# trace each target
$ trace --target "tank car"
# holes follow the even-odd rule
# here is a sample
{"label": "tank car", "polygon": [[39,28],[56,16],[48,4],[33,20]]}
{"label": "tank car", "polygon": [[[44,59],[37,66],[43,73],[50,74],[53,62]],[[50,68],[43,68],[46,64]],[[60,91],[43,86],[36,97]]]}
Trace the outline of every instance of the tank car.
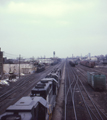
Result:
{"label": "tank car", "polygon": [[102,74],[95,72],[87,72],[87,76],[88,84],[92,86],[92,88],[96,89],[95,90],[99,89],[100,90],[105,90],[106,88],[106,76]]}
{"label": "tank car", "polygon": [[2,115],[0,117],[1,119],[0,120],[46,120],[47,116],[46,115],[48,114],[45,114],[49,111],[47,111],[49,108],[49,106],[46,100],[41,97],[34,97],[26,96],[28,97],[23,97],[19,100],[13,105],[9,106],[6,110],[6,112]]}

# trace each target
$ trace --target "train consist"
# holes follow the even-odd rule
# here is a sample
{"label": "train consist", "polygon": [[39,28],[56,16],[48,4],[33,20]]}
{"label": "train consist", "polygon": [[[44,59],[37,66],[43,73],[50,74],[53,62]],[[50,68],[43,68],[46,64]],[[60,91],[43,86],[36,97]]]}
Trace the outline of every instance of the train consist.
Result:
{"label": "train consist", "polygon": [[75,67],[76,64],[72,61],[69,61],[69,64],[73,67]]}
{"label": "train consist", "polygon": [[37,72],[41,72],[45,70],[45,65],[43,64],[38,64],[37,68]]}
{"label": "train consist", "polygon": [[91,87],[95,89],[95,90],[100,89],[101,90],[105,90],[106,88],[106,76],[102,74],[95,72],[87,72],[87,76],[88,84],[92,86]]}
{"label": "train consist", "polygon": [[80,64],[86,66],[87,67],[94,68],[95,64],[95,62],[91,61],[80,61]]}
{"label": "train consist", "polygon": [[51,72],[44,78],[39,81],[36,85],[36,86],[32,88],[30,96],[23,97],[13,105],[9,106],[6,110],[6,111],[7,112],[0,116],[1,119],[0,120],[48,120],[52,118],[52,113],[53,109],[55,106],[57,93],[58,93],[59,86],[61,75],[61,71],[60,69],[56,69]]}
{"label": "train consist", "polygon": [[51,64],[52,66],[57,64],[62,61],[60,60],[62,59],[57,59],[53,60],[53,62]]}

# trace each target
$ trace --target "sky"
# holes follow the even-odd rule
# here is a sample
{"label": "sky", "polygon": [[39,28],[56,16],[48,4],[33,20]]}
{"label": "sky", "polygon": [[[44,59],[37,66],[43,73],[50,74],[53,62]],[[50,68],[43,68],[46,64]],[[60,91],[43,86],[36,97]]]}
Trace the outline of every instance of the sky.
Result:
{"label": "sky", "polygon": [[32,56],[36,58],[41,57],[52,57],[53,55],[53,51],[55,51],[55,56],[58,57],[62,58],[71,57],[72,55],[77,56],[83,56],[88,54],[89,53],[94,56],[95,55],[107,54],[107,0],[0,0],[0,45],[1,49],[4,53],[4,56],[10,57],[14,57],[19,56],[19,54],[24,57],[32,57]]}

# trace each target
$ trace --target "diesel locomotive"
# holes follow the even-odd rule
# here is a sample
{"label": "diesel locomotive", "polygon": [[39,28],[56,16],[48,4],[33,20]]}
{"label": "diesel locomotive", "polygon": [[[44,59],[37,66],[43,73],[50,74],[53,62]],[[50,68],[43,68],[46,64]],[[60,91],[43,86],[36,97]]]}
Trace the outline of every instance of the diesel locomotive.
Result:
{"label": "diesel locomotive", "polygon": [[45,112],[46,114],[48,107],[49,109],[49,106],[46,100],[41,97],[35,97],[25,96],[27,97],[23,97],[13,105],[9,106],[6,110],[6,114],[5,112],[2,116],[1,114],[1,118],[0,120],[46,120],[46,116]]}
{"label": "diesel locomotive", "polygon": [[59,69],[57,69],[53,71],[55,72],[51,72],[50,78],[48,74],[45,78],[44,78],[39,81],[36,85],[36,86],[32,88],[30,96],[23,97],[19,100],[13,105],[9,106],[4,114],[0,116],[0,120],[51,120],[52,118],[52,112],[55,106],[56,101],[56,97],[58,92],[60,77],[58,76],[61,76],[61,70]]}
{"label": "diesel locomotive", "polygon": [[45,70],[45,65],[43,64],[38,64],[37,69],[37,73],[41,72]]}
{"label": "diesel locomotive", "polygon": [[75,67],[75,63],[73,61],[69,61],[69,64],[73,67]]}

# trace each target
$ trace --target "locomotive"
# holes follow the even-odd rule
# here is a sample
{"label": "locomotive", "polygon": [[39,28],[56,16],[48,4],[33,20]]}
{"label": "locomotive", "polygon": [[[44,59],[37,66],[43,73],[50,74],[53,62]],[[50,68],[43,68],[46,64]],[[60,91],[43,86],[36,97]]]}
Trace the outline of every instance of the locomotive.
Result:
{"label": "locomotive", "polygon": [[43,64],[38,64],[37,68],[37,72],[41,72],[45,70],[45,65]]}
{"label": "locomotive", "polygon": [[[33,87],[31,91],[31,95],[29,96],[23,97],[19,100],[13,105],[9,106],[4,114],[0,116],[1,119],[0,120],[48,120],[52,118],[52,112],[55,106],[56,102],[56,98],[58,91],[59,86],[59,82],[60,78],[57,76],[60,76],[61,73],[59,69],[56,69],[55,71],[50,74],[56,74],[54,75],[49,77],[49,76],[42,79],[37,83],[35,87]],[[58,79],[55,79],[56,78]]]}
{"label": "locomotive", "polygon": [[49,107],[47,101],[41,97],[35,97],[25,96],[27,97],[23,97],[13,105],[9,106],[6,110],[6,114],[5,112],[2,116],[1,114],[1,118],[0,120],[46,120],[45,117],[46,119],[46,114],[45,114],[47,110]]}
{"label": "locomotive", "polygon": [[59,88],[61,80],[60,79],[60,74],[57,74],[60,72],[56,73],[58,72],[55,73],[51,72],[53,73],[49,73],[46,77],[47,78],[55,78],[53,79],[57,80],[58,84],[58,88]]}
{"label": "locomotive", "polygon": [[32,97],[36,96],[40,96],[44,98],[48,103],[50,107],[50,110],[53,111],[54,106],[55,108],[56,98],[58,87],[58,82],[53,78],[45,78],[41,80],[40,79],[40,83],[39,81],[36,86],[31,90],[31,96],[34,96]]}
{"label": "locomotive", "polygon": [[75,67],[75,63],[71,61],[69,61],[69,64],[73,67]]}

